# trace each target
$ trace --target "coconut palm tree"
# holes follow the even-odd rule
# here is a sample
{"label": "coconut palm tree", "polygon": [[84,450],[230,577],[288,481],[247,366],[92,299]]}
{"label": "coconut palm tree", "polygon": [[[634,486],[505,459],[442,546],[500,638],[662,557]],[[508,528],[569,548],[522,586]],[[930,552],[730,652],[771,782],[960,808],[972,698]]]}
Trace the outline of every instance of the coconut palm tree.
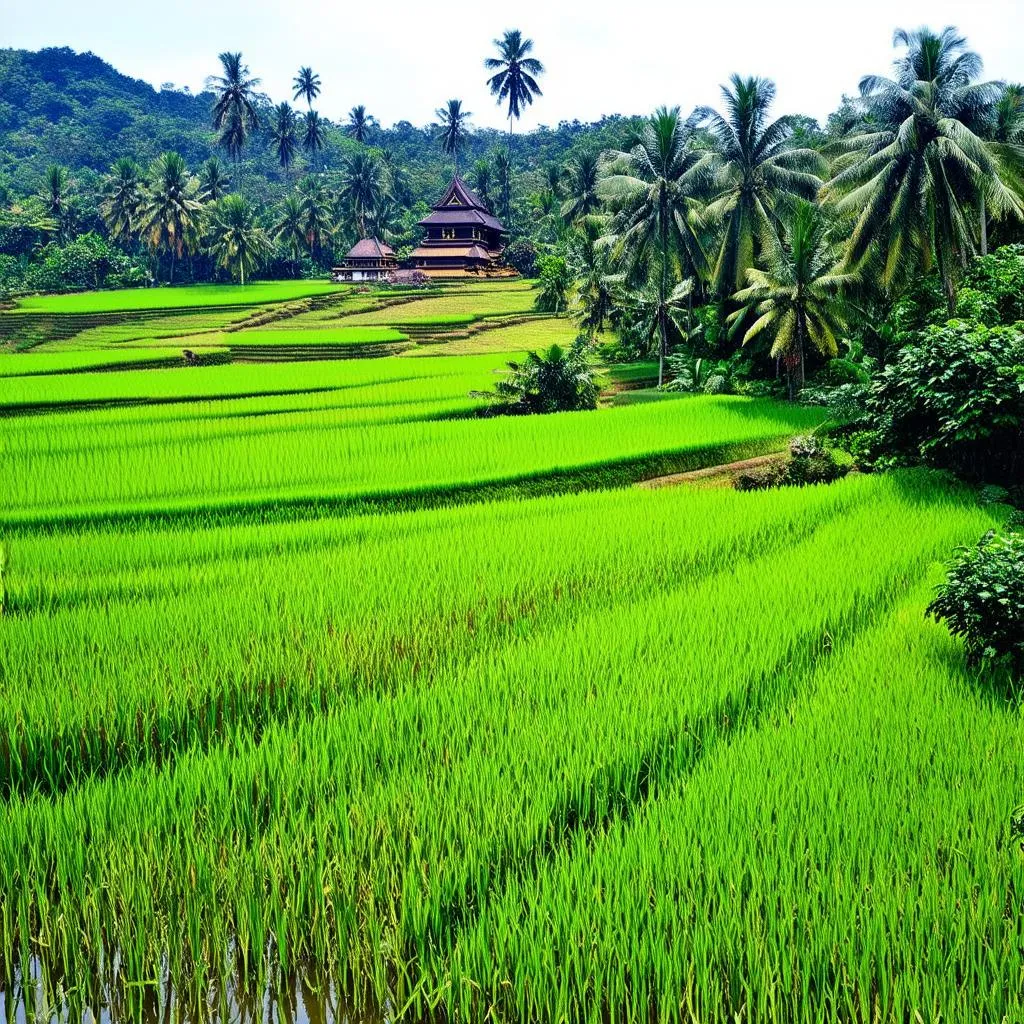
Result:
{"label": "coconut palm tree", "polygon": [[352,108],[349,114],[349,119],[346,131],[348,135],[360,143],[366,143],[377,126],[377,121],[373,116],[367,113],[365,106],[357,105]]}
{"label": "coconut palm tree", "polygon": [[297,120],[295,112],[287,102],[281,102],[274,109],[271,119],[269,134],[275,154],[282,168],[287,172],[290,167],[299,148],[299,141],[297,129]]}
{"label": "coconut palm tree", "polygon": [[713,198],[706,209],[709,222],[719,228],[721,240],[712,268],[712,285],[723,298],[745,285],[746,271],[756,264],[757,250],[780,232],[784,206],[798,197],[813,199],[821,186],[825,160],[814,150],[792,147],[793,119],[784,116],[770,122],[769,115],[775,95],[775,85],[764,78],[732,76],[730,86],[721,87],[726,115],[709,108],[699,108],[694,117],[706,120],[717,146],[714,163],[715,175],[711,186]]}
{"label": "coconut palm tree", "polygon": [[405,172],[394,151],[386,147],[379,150],[378,155],[382,171],[383,186],[391,197],[402,207],[407,208],[413,205],[414,197]]}
{"label": "coconut palm tree", "polygon": [[302,146],[309,155],[315,168],[319,165],[320,157],[326,143],[326,126],[319,113],[314,110],[310,110],[305,114],[302,137]]}
{"label": "coconut palm tree", "polygon": [[128,242],[134,235],[138,226],[138,218],[144,195],[144,187],[141,168],[131,158],[123,157],[115,161],[103,185],[103,197],[100,203],[100,212],[111,238],[122,243]]}
{"label": "coconut palm tree", "polygon": [[1024,204],[1007,181],[997,152],[971,128],[988,117],[1003,91],[997,83],[976,83],[983,65],[953,28],[946,28],[940,35],[924,29],[915,32],[897,31],[893,42],[907,51],[895,64],[896,79],[868,75],[860,83],[861,99],[878,127],[838,144],[844,152],[823,197],[854,222],[847,251],[847,265],[860,268],[870,257],[877,263],[881,285],[890,292],[937,263],[950,312],[955,309],[958,278],[976,248],[974,235],[975,213],[983,202],[988,215],[1024,219]]}
{"label": "coconut palm tree", "polygon": [[229,270],[244,288],[247,274],[251,276],[267,255],[270,244],[264,231],[256,222],[255,213],[249,203],[241,195],[233,194],[227,196],[216,205],[211,225],[212,239],[210,251],[218,266]]}
{"label": "coconut palm tree", "polygon": [[510,155],[506,148],[498,148],[493,155],[494,185],[495,197],[497,208],[496,212],[507,228],[511,226],[513,215],[512,203],[513,199],[513,178]]}
{"label": "coconut palm tree", "polygon": [[473,166],[471,181],[471,187],[488,209],[492,208],[492,198],[491,194],[493,185],[492,171],[490,162],[486,159],[478,159]]}
{"label": "coconut palm tree", "polygon": [[331,203],[323,184],[314,177],[308,176],[299,183],[299,196],[302,213],[301,222],[303,235],[310,253],[315,256],[322,250],[334,229],[331,213]]}
{"label": "coconut palm tree", "polygon": [[200,170],[199,179],[199,198],[205,203],[217,202],[227,194],[228,188],[228,181],[220,160],[215,156],[211,156],[205,162]]}
{"label": "coconut palm tree", "polygon": [[449,99],[447,106],[434,111],[439,121],[432,126],[436,137],[440,141],[443,152],[453,158],[455,175],[458,176],[458,161],[459,153],[468,143],[469,133],[468,122],[473,113],[463,110],[461,99]]}
{"label": "coconut palm tree", "polygon": [[743,337],[744,345],[766,332],[772,336],[771,356],[783,361],[787,371],[790,399],[804,383],[805,349],[809,343],[822,355],[832,358],[838,354],[837,338],[845,329],[845,296],[859,281],[855,274],[836,271],[837,254],[829,243],[824,218],[819,206],[797,199],[782,239],[773,235],[767,238],[762,254],[766,269],[749,268],[746,273],[747,286],[736,293],[735,300],[742,306],[727,319],[735,328],[751,317],[756,318]]}
{"label": "coconut palm tree", "polygon": [[151,168],[149,186],[140,213],[140,229],[154,253],[165,249],[170,255],[170,269],[169,280],[173,283],[175,264],[187,249],[194,246],[198,235],[199,221],[202,205],[198,198],[198,184],[188,170],[183,158],[176,151],[160,155]]}
{"label": "coconut palm tree", "polygon": [[[1011,84],[1004,87],[999,98],[972,127],[976,134],[987,142],[990,150],[1000,167],[1000,177],[1019,196],[1024,196],[1024,86]],[[987,191],[979,202],[980,254],[984,257],[988,252],[988,216]]]}
{"label": "coconut palm tree", "polygon": [[571,224],[600,210],[601,200],[599,193],[600,165],[598,154],[591,150],[583,150],[569,162],[565,176],[566,186],[566,197],[561,207],[562,217]]}
{"label": "coconut palm tree", "polygon": [[491,93],[499,105],[507,104],[510,140],[512,134],[513,118],[519,119],[524,108],[533,103],[535,97],[543,95],[536,79],[545,69],[542,63],[530,55],[534,45],[532,40],[523,38],[520,30],[507,30],[501,39],[495,39],[493,43],[499,54],[485,59],[484,66],[495,73],[487,82]]}
{"label": "coconut palm tree", "polygon": [[271,229],[273,240],[285,246],[297,271],[299,262],[307,247],[307,242],[304,223],[304,214],[302,198],[298,193],[291,193],[282,203],[278,219]]}
{"label": "coconut palm tree", "polygon": [[387,241],[395,236],[399,229],[399,209],[391,197],[385,193],[380,196],[376,205],[368,215],[367,220],[368,233],[379,240]]}
{"label": "coconut palm tree", "polygon": [[647,120],[630,152],[609,153],[601,188],[614,208],[613,231],[617,235],[616,256],[622,260],[628,281],[636,285],[644,284],[655,272],[659,314],[659,385],[664,381],[664,364],[668,349],[668,301],[674,285],[684,278],[691,278],[705,272],[707,261],[701,239],[704,226],[702,207],[697,197],[705,186],[711,165],[711,155],[690,145],[691,126],[680,118],[679,108],[661,107]]}
{"label": "coconut palm tree", "polygon": [[256,107],[257,89],[261,79],[250,77],[249,68],[243,62],[241,53],[224,52],[219,55],[223,74],[209,78],[206,84],[218,94],[213,109],[213,125],[219,134],[218,141],[226,149],[237,166],[242,151],[250,133],[258,126],[259,120]]}
{"label": "coconut palm tree", "polygon": [[346,160],[343,169],[339,197],[342,208],[351,219],[359,238],[367,237],[367,225],[382,196],[382,178],[380,162],[372,154],[365,152],[357,152]]}
{"label": "coconut palm tree", "polygon": [[67,168],[57,164],[50,164],[45,171],[43,186],[39,193],[39,197],[42,201],[47,215],[56,226],[58,237],[63,240],[67,236],[70,217],[70,201],[72,190],[72,184]]}
{"label": "coconut palm tree", "polygon": [[569,239],[567,260],[574,283],[570,311],[585,335],[592,339],[604,330],[606,322],[611,318],[624,277],[615,273],[612,255],[614,241],[607,233],[607,218],[589,216],[579,220]]}
{"label": "coconut palm tree", "polygon": [[310,67],[302,66],[293,80],[293,100],[297,100],[301,97],[305,98],[308,108],[312,110],[312,102],[321,92],[321,80],[319,75],[314,73]]}

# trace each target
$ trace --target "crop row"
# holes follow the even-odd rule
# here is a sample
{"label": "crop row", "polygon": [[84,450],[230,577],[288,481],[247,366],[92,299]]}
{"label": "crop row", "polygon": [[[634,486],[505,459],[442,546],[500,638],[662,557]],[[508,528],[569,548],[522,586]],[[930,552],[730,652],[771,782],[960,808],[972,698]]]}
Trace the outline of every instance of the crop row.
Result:
{"label": "crop row", "polygon": [[[736,398],[698,397],[597,412],[557,414],[543,419],[506,417],[426,421],[415,424],[384,424],[372,431],[348,431],[329,414],[310,414],[304,430],[282,435],[260,417],[238,424],[238,432],[228,436],[198,420],[192,437],[164,437],[158,424],[96,428],[73,435],[55,424],[53,435],[37,423],[19,418],[5,436],[6,455],[0,468],[0,487],[5,491],[7,523],[60,513],[69,517],[95,514],[112,505],[125,514],[247,507],[253,502],[343,501],[450,490],[633,464],[638,460],[690,469],[689,462],[719,462],[777,448],[792,434],[813,428],[821,419],[820,411]],[[248,368],[226,367],[201,371],[202,386],[212,391],[214,374]],[[409,368],[429,361],[375,361]],[[342,364],[315,364],[336,373]],[[456,360],[430,360],[446,364],[454,371]],[[261,368],[268,376],[279,368]],[[309,380],[302,390],[316,390]],[[190,371],[171,371],[180,378]]]}
{"label": "crop row", "polygon": [[[681,572],[658,589],[576,615],[566,623],[440,661],[421,676],[283,721],[269,720],[258,734],[225,723],[217,745],[182,749],[163,767],[151,762],[104,778],[85,779],[58,799],[14,799],[0,829],[0,949],[11,951],[7,971],[37,955],[47,976],[108,977],[115,963],[121,984],[145,984],[165,966],[179,991],[201,993],[235,961],[261,973],[269,947],[284,970],[311,958],[338,977],[365,980],[380,998],[437,1000],[481,1019],[487,1006],[464,993],[461,978],[500,996],[503,975],[478,972],[489,943],[495,965],[533,921],[561,927],[557,867],[621,818],[636,816],[650,798],[678,789],[740,729],[785,716],[817,664],[876,620],[916,582],[928,562],[984,527],[985,517],[928,481],[896,478],[855,483],[878,499],[842,510],[819,507],[813,532],[701,573]],[[556,1000],[570,986],[567,1016],[593,1020],[587,999],[605,969],[636,981],[636,1001],[652,986],[644,953],[606,933],[577,947],[569,919],[565,945],[539,942],[515,969],[538,980],[573,971],[549,998],[541,986],[504,999]],[[664,971],[687,964],[687,928],[705,911],[699,874],[661,908]],[[287,639],[294,628],[279,600],[268,594],[263,633],[221,632],[240,659]],[[763,904],[737,899],[712,905],[741,923],[764,914]],[[704,831],[680,831],[672,842],[704,849],[716,839]],[[685,507],[697,496],[676,492],[636,499]],[[528,891],[544,898],[534,917],[513,913]],[[131,676],[137,647],[118,645],[118,669]],[[520,558],[531,548],[528,522],[509,544]],[[884,955],[884,928],[866,933],[869,955]],[[394,566],[366,559],[385,578],[398,578]],[[724,1019],[725,999],[709,1008],[708,1019]],[[710,789],[708,800],[728,802],[730,789]],[[655,545],[637,559],[636,569],[659,556]],[[51,689],[55,706],[79,696]],[[743,496],[749,507],[771,502],[771,496]],[[656,856],[645,870],[670,875]],[[708,990],[719,982],[710,959]],[[765,932],[766,962],[776,952]]]}

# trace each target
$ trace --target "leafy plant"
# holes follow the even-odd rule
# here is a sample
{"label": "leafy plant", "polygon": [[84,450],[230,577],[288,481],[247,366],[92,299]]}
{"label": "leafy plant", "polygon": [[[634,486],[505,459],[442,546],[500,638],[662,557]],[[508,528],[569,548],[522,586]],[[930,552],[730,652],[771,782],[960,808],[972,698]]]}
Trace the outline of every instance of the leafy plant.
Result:
{"label": "leafy plant", "polygon": [[510,376],[496,385],[493,396],[500,400],[506,411],[524,413],[544,413],[596,409],[598,388],[589,355],[590,349],[587,339],[580,335],[567,350],[556,344],[543,351],[528,353],[525,362],[509,362]]}
{"label": "leafy plant", "polygon": [[957,548],[958,556],[949,569],[946,581],[938,587],[937,595],[926,611],[937,620],[945,622],[953,635],[963,638],[970,661],[974,664],[1008,662],[1014,672],[1019,673],[1024,666],[1024,536],[989,531],[975,546]]}
{"label": "leafy plant", "polygon": [[917,343],[903,348],[897,360],[876,377],[868,402],[868,412],[877,422],[877,446],[881,454],[923,460],[938,467],[947,468],[967,478],[1009,484],[1019,480],[1024,469],[1024,333],[1018,328],[990,328],[974,323],[951,321],[946,326],[929,328],[918,335]]}

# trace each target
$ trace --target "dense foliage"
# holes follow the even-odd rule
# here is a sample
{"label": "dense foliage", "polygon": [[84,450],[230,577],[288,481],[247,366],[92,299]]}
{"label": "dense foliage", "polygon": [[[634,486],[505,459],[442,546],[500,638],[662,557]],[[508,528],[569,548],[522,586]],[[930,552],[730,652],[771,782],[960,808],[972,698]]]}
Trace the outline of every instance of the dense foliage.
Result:
{"label": "dense foliage", "polygon": [[501,410],[514,413],[547,413],[596,409],[598,390],[587,339],[581,336],[567,349],[556,344],[541,352],[530,352],[523,361],[509,363],[510,375],[495,386],[494,394]]}
{"label": "dense foliage", "polygon": [[959,548],[957,558],[927,611],[937,619],[946,623],[953,634],[962,638],[969,656],[975,662],[997,662],[1005,660],[1018,672],[1024,669],[1024,535],[990,531],[973,547]]}
{"label": "dense foliage", "polygon": [[982,324],[951,320],[946,326],[927,328],[901,350],[897,359],[880,373],[871,388],[867,409],[876,426],[877,443],[882,452],[918,456],[933,465],[948,468],[968,478],[1010,484],[1024,480],[1024,327],[987,327]]}

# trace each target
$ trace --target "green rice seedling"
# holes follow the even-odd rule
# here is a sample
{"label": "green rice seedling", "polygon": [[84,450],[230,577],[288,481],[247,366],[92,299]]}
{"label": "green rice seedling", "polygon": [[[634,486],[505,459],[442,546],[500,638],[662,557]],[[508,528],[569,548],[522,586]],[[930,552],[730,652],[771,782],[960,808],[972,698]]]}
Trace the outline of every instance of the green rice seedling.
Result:
{"label": "green rice seedling", "polygon": [[230,285],[189,285],[154,288],[126,289],[55,295],[30,296],[18,300],[13,316],[20,310],[56,314],[72,314],[194,308],[220,305],[253,306],[345,292],[347,288],[332,283],[312,280],[253,282],[244,286]]}
{"label": "green rice seedling", "polygon": [[[550,416],[422,421],[415,425],[383,424],[372,432],[338,431],[330,419],[310,415],[306,429],[282,436],[257,420],[250,429],[226,436],[199,431],[192,442],[161,440],[159,426],[135,435],[115,428],[80,433],[71,449],[23,418],[5,433],[6,457],[0,469],[0,483],[9,497],[0,523],[57,511],[63,516],[85,516],[112,504],[122,513],[181,512],[190,509],[244,507],[252,503],[334,501],[433,493],[580,474],[621,472],[622,479],[723,462],[781,448],[792,434],[814,428],[821,415],[817,410],[738,398],[702,396],[628,408]],[[81,391],[64,387],[71,378],[54,378],[52,392],[32,388],[32,378],[13,380],[11,400],[21,405],[45,394],[49,402],[92,399],[179,400],[191,391],[194,397],[247,397],[248,391],[283,394],[331,390],[369,378],[373,370],[350,373],[329,362],[301,376],[295,366],[264,368],[257,384],[247,367],[216,367],[200,370],[153,371],[142,375],[149,387],[125,390],[121,374],[83,374]],[[414,367],[443,376],[441,364],[454,372],[456,360],[385,361],[389,375]]]}
{"label": "green rice seedling", "polygon": [[[57,800],[34,797],[13,804],[0,833],[0,891],[12,894],[0,913],[0,944],[9,950],[62,949],[77,973],[103,974],[95,948],[82,937],[102,934],[107,948],[132,949],[128,970],[152,977],[153,965],[165,962],[183,993],[208,983],[189,974],[190,964],[221,965],[226,948],[259,963],[269,935],[283,964],[313,958],[338,975],[366,978],[379,994],[422,1011],[428,994],[476,1018],[487,1006],[463,995],[462,978],[500,987],[499,973],[482,979],[463,970],[462,949],[489,908],[609,827],[694,771],[706,751],[722,751],[734,733],[785,710],[827,653],[879,618],[953,539],[974,533],[985,516],[925,477],[867,481],[878,501],[820,520],[817,530],[785,548],[575,619],[571,627],[540,633],[437,668],[427,680],[259,730],[227,735],[222,746],[181,754],[164,768],[154,765],[84,783]],[[633,975],[631,947],[604,936],[594,952],[576,960],[562,951],[559,992],[570,992],[569,1017],[588,1020],[589,964],[611,964],[606,976],[618,986]],[[699,878],[692,878],[694,902],[673,902],[681,931],[700,902]],[[546,995],[511,983],[507,1000],[538,1004]],[[514,934],[511,923],[487,939],[498,955]],[[541,941],[521,971],[553,962]],[[563,912],[553,900],[540,905],[552,920]],[[667,497],[690,502],[688,491]]]}
{"label": "green rice seedling", "polygon": [[959,647],[922,616],[929,592],[919,589],[904,606],[825,661],[793,703],[752,723],[733,743],[717,745],[689,774],[670,785],[630,820],[622,820],[577,849],[561,848],[532,872],[507,885],[459,938],[445,981],[465,1014],[477,1000],[503,1019],[635,1019],[733,1021],[739,1015],[754,1020],[1015,1020],[1024,1010],[1022,974],[1024,860],[1010,836],[1010,810],[1024,788],[1021,711],[984,699]]}

